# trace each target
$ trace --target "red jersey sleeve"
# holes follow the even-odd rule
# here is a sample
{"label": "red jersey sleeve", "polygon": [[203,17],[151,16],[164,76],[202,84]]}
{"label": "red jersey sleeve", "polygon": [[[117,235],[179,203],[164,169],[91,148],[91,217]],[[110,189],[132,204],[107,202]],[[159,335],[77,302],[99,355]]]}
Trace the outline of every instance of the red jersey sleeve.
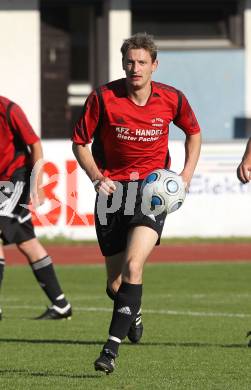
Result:
{"label": "red jersey sleeve", "polygon": [[93,135],[97,126],[99,119],[100,108],[99,107],[99,103],[96,91],[93,91],[88,97],[86,101],[84,106],[83,113],[77,123],[73,130],[72,141],[77,144],[85,145],[91,143]]}
{"label": "red jersey sleeve", "polygon": [[21,108],[16,104],[13,104],[10,113],[11,118],[11,122],[16,131],[20,136],[21,137],[25,144],[30,145],[35,143],[41,139],[37,136],[29,122],[25,114]]}
{"label": "red jersey sleeve", "polygon": [[179,96],[178,111],[173,123],[180,128],[188,135],[190,135],[195,134],[200,132],[200,127],[197,120],[195,115],[187,99],[183,93],[179,92]]}

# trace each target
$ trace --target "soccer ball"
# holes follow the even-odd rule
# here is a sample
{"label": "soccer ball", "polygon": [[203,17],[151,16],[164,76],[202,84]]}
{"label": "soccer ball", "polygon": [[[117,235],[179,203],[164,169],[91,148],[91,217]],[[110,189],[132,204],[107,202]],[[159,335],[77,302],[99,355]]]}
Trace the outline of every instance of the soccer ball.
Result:
{"label": "soccer ball", "polygon": [[158,169],[153,171],[146,177],[142,183],[141,191],[142,199],[142,212],[147,215],[152,214],[157,215],[165,211],[169,214],[179,209],[185,200],[186,192],[184,183],[181,177],[176,172],[166,169]]}

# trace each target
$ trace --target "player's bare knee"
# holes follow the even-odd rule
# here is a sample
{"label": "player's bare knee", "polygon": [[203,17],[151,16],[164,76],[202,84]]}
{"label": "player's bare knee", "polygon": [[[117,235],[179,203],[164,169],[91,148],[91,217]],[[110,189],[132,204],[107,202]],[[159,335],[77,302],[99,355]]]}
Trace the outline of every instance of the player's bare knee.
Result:
{"label": "player's bare knee", "polygon": [[138,284],[140,284],[142,280],[142,275],[143,269],[142,264],[132,259],[128,261],[127,262],[123,271],[123,279],[129,283]]}

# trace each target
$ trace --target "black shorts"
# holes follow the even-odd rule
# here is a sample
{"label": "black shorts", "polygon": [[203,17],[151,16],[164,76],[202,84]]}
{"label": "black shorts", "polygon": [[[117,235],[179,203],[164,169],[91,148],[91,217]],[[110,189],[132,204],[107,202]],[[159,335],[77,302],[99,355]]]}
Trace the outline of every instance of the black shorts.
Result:
{"label": "black shorts", "polygon": [[[103,256],[111,256],[123,251],[126,249],[128,232],[132,227],[141,226],[146,226],[151,228],[158,233],[158,239],[155,245],[159,245],[162,232],[166,216],[166,212],[160,214],[155,216],[151,215],[149,216],[142,213],[141,208],[141,204],[142,200],[140,192],[140,186],[141,182],[133,182],[138,187],[135,192],[136,202],[128,202],[128,182],[121,182],[123,189],[123,193],[121,205],[116,211],[108,213],[102,212],[101,206],[98,207],[99,193],[96,198],[95,209],[95,223],[97,236],[100,248]],[[114,195],[108,196],[107,205],[105,208],[106,211],[112,204]]]}
{"label": "black shorts", "polygon": [[16,244],[29,240],[35,237],[34,228],[31,219],[31,214],[28,208],[30,197],[29,176],[26,176],[26,181],[18,179],[14,179],[10,182],[0,182],[0,238],[4,245],[15,243]]}

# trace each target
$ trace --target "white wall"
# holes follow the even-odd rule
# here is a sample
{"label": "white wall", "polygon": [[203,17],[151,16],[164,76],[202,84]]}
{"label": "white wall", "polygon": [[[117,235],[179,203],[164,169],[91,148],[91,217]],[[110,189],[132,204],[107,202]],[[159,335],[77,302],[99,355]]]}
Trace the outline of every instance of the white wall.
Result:
{"label": "white wall", "polygon": [[1,50],[0,59],[0,94],[14,100],[21,105],[35,130],[39,135],[40,131],[40,24],[39,5],[38,0],[0,0],[0,46]]}

